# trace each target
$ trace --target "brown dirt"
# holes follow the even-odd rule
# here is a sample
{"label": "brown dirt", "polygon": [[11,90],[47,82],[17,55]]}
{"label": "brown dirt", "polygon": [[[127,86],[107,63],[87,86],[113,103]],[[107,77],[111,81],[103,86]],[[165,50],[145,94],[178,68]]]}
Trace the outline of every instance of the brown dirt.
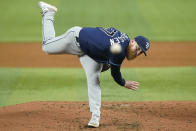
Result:
{"label": "brown dirt", "polygon": [[[109,102],[102,102],[102,108],[101,125],[99,129],[89,128],[86,126],[90,118],[89,108],[87,102],[34,102],[4,107],[0,107],[0,130],[6,131],[7,130],[21,131],[25,130],[38,130],[42,131],[59,130],[65,131],[68,130],[74,131],[75,130],[103,130],[108,131],[115,130],[121,130],[125,131],[129,130],[142,131],[196,131],[196,102],[190,101],[176,102],[171,102]],[[77,56],[65,55],[47,55],[41,51],[41,44],[7,44],[0,44],[0,67],[81,67],[79,62]],[[142,56],[131,62],[126,61],[123,63],[123,67],[149,67],[172,66],[196,66],[196,43],[163,43],[153,42],[151,49],[148,53],[148,57]]]}
{"label": "brown dirt", "polygon": [[[22,44],[7,44],[9,43],[3,44],[1,42],[0,47],[0,67],[81,67],[81,66],[77,57],[78,56],[66,55],[48,55],[41,51],[41,43],[33,44],[34,43]],[[176,43],[172,42],[168,43],[158,42],[153,42],[152,45],[147,57],[143,56],[138,57],[136,60],[130,62],[126,61],[125,61],[122,66],[125,67],[150,67],[171,66],[195,66],[196,64],[196,43]]]}
{"label": "brown dirt", "polygon": [[102,105],[102,118],[100,122],[100,129],[89,128],[86,126],[90,117],[88,106],[86,102],[47,102],[35,102],[0,108],[0,130],[28,131],[26,130],[49,131],[53,130],[66,131],[91,130],[95,131],[100,130],[109,131],[113,131],[121,130],[126,131],[130,130],[139,131],[196,131],[196,102],[185,101],[183,102],[120,102],[116,102],[108,103],[104,102]]}

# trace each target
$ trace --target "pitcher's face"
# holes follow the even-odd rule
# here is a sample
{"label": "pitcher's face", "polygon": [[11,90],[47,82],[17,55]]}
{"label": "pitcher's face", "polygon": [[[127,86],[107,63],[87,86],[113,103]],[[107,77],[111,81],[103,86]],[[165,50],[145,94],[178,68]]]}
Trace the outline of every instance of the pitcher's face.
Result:
{"label": "pitcher's face", "polygon": [[143,53],[141,49],[135,40],[130,40],[129,47],[127,48],[129,48],[127,52],[128,54],[127,55],[127,59],[129,60],[131,60],[135,59],[135,58]]}

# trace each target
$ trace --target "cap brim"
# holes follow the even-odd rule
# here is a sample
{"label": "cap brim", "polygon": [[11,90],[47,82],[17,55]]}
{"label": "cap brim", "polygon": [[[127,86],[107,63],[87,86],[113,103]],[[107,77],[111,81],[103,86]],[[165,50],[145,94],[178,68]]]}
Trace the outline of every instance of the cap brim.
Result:
{"label": "cap brim", "polygon": [[143,51],[144,55],[147,56],[146,52]]}
{"label": "cap brim", "polygon": [[141,45],[137,43],[139,46],[142,50],[142,52],[143,52],[146,57],[147,55],[145,51],[142,47],[143,46],[140,46]]}

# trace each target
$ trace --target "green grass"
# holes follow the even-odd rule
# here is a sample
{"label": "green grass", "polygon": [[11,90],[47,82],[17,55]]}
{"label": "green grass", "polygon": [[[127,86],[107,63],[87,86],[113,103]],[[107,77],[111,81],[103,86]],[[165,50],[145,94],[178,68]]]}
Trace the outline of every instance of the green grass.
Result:
{"label": "green grass", "polygon": [[[56,34],[59,35],[65,32],[69,28],[76,25],[83,26],[83,27],[96,26],[110,27],[112,26],[117,28],[124,32],[129,34],[131,38],[140,35],[144,35],[148,37],[153,41],[196,41],[196,30],[195,32],[196,24],[196,16],[195,18],[196,7],[195,9],[196,1],[194,0],[125,0],[121,1],[117,0],[49,0],[46,2],[53,4],[57,6],[59,10],[56,15],[55,20]],[[29,42],[34,41],[40,42],[42,38],[41,37],[41,19],[40,10],[37,5],[38,0],[16,0],[8,1],[3,0],[0,5],[0,14],[1,18],[0,23],[0,42]]]}
{"label": "green grass", "polygon": [[[87,88],[85,74],[83,70],[78,68],[44,68],[0,68],[0,106],[13,105],[15,104],[33,101],[88,101]],[[140,81],[141,85],[138,91],[134,91],[123,88],[119,86],[115,83],[110,75],[110,71],[105,72],[101,74],[102,101],[153,101],[176,100],[196,100],[196,84],[195,80],[196,76],[196,67],[175,67],[170,68],[126,68],[122,69],[122,73],[125,79]]]}

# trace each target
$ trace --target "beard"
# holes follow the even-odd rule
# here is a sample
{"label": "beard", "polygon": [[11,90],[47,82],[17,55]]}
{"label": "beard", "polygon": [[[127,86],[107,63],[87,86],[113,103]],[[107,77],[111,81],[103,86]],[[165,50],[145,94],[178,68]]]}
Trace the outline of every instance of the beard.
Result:
{"label": "beard", "polygon": [[126,58],[129,60],[132,60],[136,58],[136,55],[132,55]]}
{"label": "beard", "polygon": [[137,54],[138,53],[134,51],[129,48],[127,48],[127,52],[126,56],[128,60],[132,60],[136,58]]}

